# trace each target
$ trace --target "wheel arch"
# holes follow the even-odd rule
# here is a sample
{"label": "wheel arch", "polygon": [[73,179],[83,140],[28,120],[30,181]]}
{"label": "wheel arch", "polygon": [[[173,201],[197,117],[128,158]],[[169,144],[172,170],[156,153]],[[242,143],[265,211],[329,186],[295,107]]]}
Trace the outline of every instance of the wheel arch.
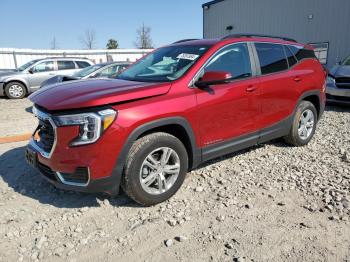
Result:
{"label": "wheel arch", "polygon": [[115,185],[115,190],[119,189],[120,184],[128,154],[134,142],[139,138],[151,133],[158,132],[165,132],[175,136],[183,142],[188,153],[189,161],[189,170],[196,168],[201,162],[202,157],[201,153],[201,149],[196,146],[195,135],[191,126],[185,118],[181,117],[169,117],[149,122],[145,124],[139,126],[133,130],[126,140],[118,157],[115,165],[112,171],[112,176],[114,177]]}
{"label": "wheel arch", "polygon": [[5,94],[5,89],[8,84],[12,82],[16,82],[21,83],[25,88],[28,95],[29,93],[29,91],[27,83],[24,82],[26,81],[15,79],[8,79],[10,80],[6,80],[3,86],[3,90]]}
{"label": "wheel arch", "polygon": [[315,107],[317,111],[317,117],[319,120],[322,115],[324,110],[324,106],[321,99],[321,95],[320,91],[316,90],[318,91],[308,91],[304,93],[303,94],[299,99],[298,104],[302,101],[308,101],[312,103]]}

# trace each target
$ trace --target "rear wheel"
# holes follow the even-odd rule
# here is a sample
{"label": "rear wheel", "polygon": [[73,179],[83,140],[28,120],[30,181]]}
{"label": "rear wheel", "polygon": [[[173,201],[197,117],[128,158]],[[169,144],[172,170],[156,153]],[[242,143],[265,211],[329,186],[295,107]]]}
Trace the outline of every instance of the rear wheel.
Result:
{"label": "rear wheel", "polygon": [[303,146],[309,143],[313,136],[315,132],[317,121],[317,111],[315,107],[311,102],[307,101],[302,101],[298,106],[294,117],[292,126],[290,131],[288,135],[284,138],[286,142],[294,146]]}
{"label": "rear wheel", "polygon": [[25,86],[21,83],[17,82],[11,82],[7,84],[6,84],[5,88],[5,92],[8,98],[13,99],[20,99],[24,98],[26,94],[26,90]]}
{"label": "rear wheel", "polygon": [[168,199],[176,193],[181,186],[186,176],[188,165],[188,157],[186,149],[179,139],[167,133],[154,133],[141,138],[134,143],[128,155],[122,185],[123,189],[128,196],[140,204],[146,206],[154,205]]}

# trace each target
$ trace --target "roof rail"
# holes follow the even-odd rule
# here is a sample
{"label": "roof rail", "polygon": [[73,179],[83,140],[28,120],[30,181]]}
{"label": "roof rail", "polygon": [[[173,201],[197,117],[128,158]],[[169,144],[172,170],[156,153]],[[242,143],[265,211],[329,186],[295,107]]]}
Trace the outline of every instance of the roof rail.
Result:
{"label": "roof rail", "polygon": [[184,39],[177,41],[171,44],[175,44],[189,41],[197,40],[199,39]]}
{"label": "roof rail", "polygon": [[297,42],[296,40],[291,38],[278,36],[274,36],[261,34],[233,34],[226,36],[220,39],[223,40],[233,38],[241,38],[246,37],[248,38],[255,37],[270,38],[279,39],[292,42]]}

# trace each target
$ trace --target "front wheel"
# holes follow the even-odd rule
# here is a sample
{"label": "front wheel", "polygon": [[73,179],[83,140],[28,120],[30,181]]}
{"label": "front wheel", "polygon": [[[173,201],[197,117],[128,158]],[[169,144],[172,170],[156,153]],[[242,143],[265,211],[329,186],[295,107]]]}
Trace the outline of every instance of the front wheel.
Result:
{"label": "front wheel", "polygon": [[144,206],[149,206],[157,204],[168,199],[176,193],[181,186],[185,178],[188,167],[188,157],[186,149],[180,140],[169,134],[160,132],[144,136],[136,141],[133,145],[128,155],[123,178],[122,186],[127,195],[138,203]]}
{"label": "front wheel", "polygon": [[298,106],[296,112],[294,116],[293,123],[290,131],[288,135],[284,138],[287,143],[296,146],[303,146],[308,144],[312,138],[315,132],[317,121],[317,111],[315,107],[311,102],[307,101],[302,101]]}
{"label": "front wheel", "polygon": [[24,98],[26,94],[26,90],[25,86],[21,83],[17,82],[9,82],[5,87],[5,92],[8,98],[13,99],[20,99]]}

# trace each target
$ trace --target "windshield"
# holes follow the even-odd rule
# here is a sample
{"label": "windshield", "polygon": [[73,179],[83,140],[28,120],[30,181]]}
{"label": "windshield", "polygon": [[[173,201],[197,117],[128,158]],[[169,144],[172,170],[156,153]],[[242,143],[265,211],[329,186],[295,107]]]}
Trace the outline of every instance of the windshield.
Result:
{"label": "windshield", "polygon": [[33,60],[21,66],[17,69],[19,71],[23,71],[28,68],[32,65],[36,63],[36,62],[40,60]]}
{"label": "windshield", "polygon": [[167,82],[175,80],[179,78],[186,73],[191,66],[209,49],[210,45],[192,45],[194,46],[186,45],[180,46],[176,45],[176,46],[163,47],[148,55],[135,64],[131,66],[120,74],[117,78],[119,79],[144,82]]}
{"label": "windshield", "polygon": [[104,66],[102,65],[91,65],[93,66],[89,66],[73,74],[73,77],[81,78],[86,76],[94,72]]}

